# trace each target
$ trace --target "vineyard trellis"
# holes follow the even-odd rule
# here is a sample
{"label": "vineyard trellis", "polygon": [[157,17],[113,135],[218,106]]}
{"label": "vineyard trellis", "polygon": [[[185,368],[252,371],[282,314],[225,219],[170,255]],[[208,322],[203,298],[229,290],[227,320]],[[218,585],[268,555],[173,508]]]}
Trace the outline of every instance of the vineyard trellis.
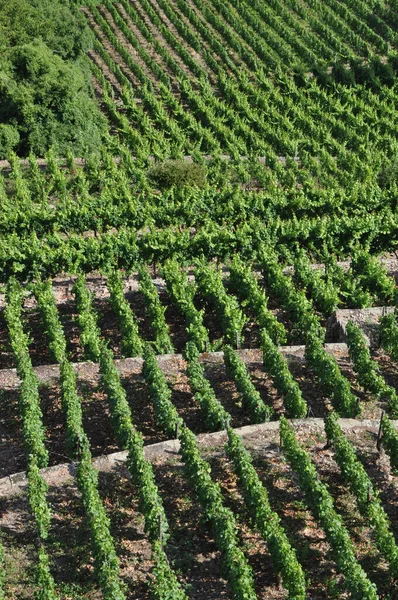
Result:
{"label": "vineyard trellis", "polygon": [[[4,518],[19,524],[18,535],[0,519],[0,599],[18,597],[22,569],[27,582],[25,597],[45,599],[102,597],[106,600],[132,597],[181,600],[216,597],[270,600],[286,593],[289,599],[346,597],[376,600],[396,595],[398,554],[395,509],[398,457],[396,361],[398,354],[396,251],[398,246],[397,177],[397,1],[309,0],[302,1],[194,0],[86,1],[77,4],[93,35],[86,65],[108,128],[97,152],[78,159],[70,149],[62,159],[51,147],[43,159],[31,154],[23,161],[13,151],[0,166],[0,422],[5,432],[0,444],[0,467],[7,478],[15,468],[26,471],[26,491],[32,527],[11,492],[4,502]],[[59,492],[48,480],[48,465],[55,466],[66,452],[76,484]],[[107,475],[93,466],[94,458],[121,449],[124,466]],[[70,540],[77,504],[88,545],[73,548]],[[75,565],[69,573],[63,566],[70,552]],[[150,458],[163,441],[161,459]],[[62,531],[58,512],[63,511],[67,527]],[[157,178],[159,171],[172,173],[175,178]]]}

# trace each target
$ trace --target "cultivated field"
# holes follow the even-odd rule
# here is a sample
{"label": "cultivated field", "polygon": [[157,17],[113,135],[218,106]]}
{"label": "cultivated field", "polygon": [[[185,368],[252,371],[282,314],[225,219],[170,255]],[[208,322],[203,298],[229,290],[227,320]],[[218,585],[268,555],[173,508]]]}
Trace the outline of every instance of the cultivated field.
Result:
{"label": "cultivated field", "polygon": [[14,154],[0,164],[0,425],[0,599],[125,600],[276,599],[398,599],[398,472],[397,173],[398,24],[396,1],[307,0],[303,1],[105,0],[80,7],[95,37],[89,60],[95,92],[110,129],[96,155],[57,157],[53,151],[22,161]]}

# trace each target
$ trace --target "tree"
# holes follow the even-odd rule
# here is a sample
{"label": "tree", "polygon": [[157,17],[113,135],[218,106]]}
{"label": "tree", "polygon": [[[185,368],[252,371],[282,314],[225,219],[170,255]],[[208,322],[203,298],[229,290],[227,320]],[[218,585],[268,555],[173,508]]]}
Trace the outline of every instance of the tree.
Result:
{"label": "tree", "polygon": [[[0,121],[8,125],[6,130],[8,143],[6,147],[0,146],[0,158],[6,158],[11,144],[18,154],[26,155],[32,152],[37,155],[44,155],[51,145],[57,154],[65,155],[68,148],[72,147],[75,155],[83,155],[87,152],[98,148],[105,121],[95,101],[90,96],[90,88],[83,69],[71,62],[67,62],[55,54],[42,42],[37,41],[32,43],[11,48],[6,55],[5,70],[0,72]],[[16,145],[16,133],[21,137]]]}

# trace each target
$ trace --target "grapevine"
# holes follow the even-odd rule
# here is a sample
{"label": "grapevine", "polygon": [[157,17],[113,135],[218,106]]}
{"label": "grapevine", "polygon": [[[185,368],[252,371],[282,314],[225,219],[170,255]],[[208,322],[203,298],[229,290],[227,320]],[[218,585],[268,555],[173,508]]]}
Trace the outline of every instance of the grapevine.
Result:
{"label": "grapevine", "polygon": [[306,402],[302,396],[301,391],[297,383],[293,378],[289,370],[286,360],[270,338],[265,330],[262,330],[261,335],[264,368],[270,375],[277,390],[282,394],[288,415],[296,418],[305,417],[307,413],[307,406]]}
{"label": "grapevine", "polygon": [[398,416],[398,396],[394,388],[388,385],[380,374],[377,363],[372,359],[363,335],[358,326],[349,320],[346,327],[347,343],[351,360],[352,360],[354,369],[358,375],[358,383],[365,389],[376,395],[382,399],[386,397],[388,404],[388,408],[391,415]]}
{"label": "grapevine", "polygon": [[252,382],[245,365],[238,355],[231,346],[226,345],[223,350],[224,352],[224,361],[226,368],[227,374],[233,378],[238,390],[242,396],[244,406],[249,410],[252,423],[260,423],[269,420],[273,413],[273,409],[264,404],[259,393]]}
{"label": "grapevine", "polygon": [[378,493],[360,461],[357,459],[355,450],[342,431],[335,414],[331,413],[325,420],[325,429],[328,439],[334,447],[335,457],[344,478],[356,498],[360,512],[368,519],[374,531],[376,543],[380,551],[389,563],[391,575],[395,578],[398,570],[398,547],[392,534],[390,521],[381,504]]}
{"label": "grapevine", "polygon": [[293,429],[285,418],[281,417],[280,424],[281,440],[285,454],[292,468],[298,475],[300,482],[300,486],[305,494],[307,503],[315,518],[321,525],[325,532],[332,549],[337,565],[345,577],[347,587],[353,598],[374,600],[378,598],[374,584],[370,582],[366,574],[356,559],[353,544],[339,514],[335,510],[333,500],[326,487],[318,478],[315,466],[312,463],[308,454],[298,443]]}

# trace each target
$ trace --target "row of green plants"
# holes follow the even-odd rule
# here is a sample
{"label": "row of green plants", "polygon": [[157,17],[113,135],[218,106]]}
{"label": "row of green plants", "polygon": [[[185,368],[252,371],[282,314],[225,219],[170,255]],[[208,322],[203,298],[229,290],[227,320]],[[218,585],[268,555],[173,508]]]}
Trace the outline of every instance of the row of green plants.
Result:
{"label": "row of green plants", "polygon": [[375,585],[371,582],[356,558],[354,545],[344,524],[341,517],[334,508],[333,498],[325,485],[319,479],[317,471],[309,455],[298,442],[293,428],[285,418],[281,416],[280,423],[280,436],[284,454],[292,469],[298,476],[301,488],[305,495],[306,502],[315,518],[324,530],[331,548],[334,559],[340,571],[344,574],[346,586],[352,597],[358,600],[377,600],[378,596]]}
{"label": "row of green plants", "polygon": [[[148,31],[142,19],[135,17],[135,23],[147,40],[149,38],[159,54],[165,62],[179,82],[186,99],[190,106],[196,113],[196,118],[200,117],[203,124],[214,122],[214,125],[217,129],[217,137],[229,146],[231,152],[235,151],[235,145],[241,149],[241,153],[246,153],[246,146],[236,137],[234,133],[223,124],[214,113],[211,104],[219,106],[220,102],[213,96],[210,104],[203,102],[202,98],[192,87],[189,79],[174,58],[167,49],[163,48],[156,39]],[[94,15],[107,36],[130,67],[131,58],[125,48],[119,41],[117,37],[108,24],[94,8]],[[153,60],[149,61],[143,57],[148,66],[154,73],[155,77],[159,78],[157,64]],[[132,19],[136,9],[132,5],[129,5],[125,8]],[[132,43],[133,34],[131,30],[126,31],[124,26],[124,31],[130,43]],[[132,44],[137,46],[137,40]],[[123,19],[119,22],[123,23]]]}
{"label": "row of green plants", "polygon": [[[270,80],[262,70],[258,62],[249,54],[245,54],[242,45],[238,45],[236,38],[231,38],[232,32],[228,31],[228,38],[225,34],[217,17],[208,12],[207,6],[202,3],[197,3],[198,8],[203,11],[203,17],[209,19],[213,26],[218,26],[218,30],[210,30],[206,22],[201,20],[196,13],[182,0],[178,0],[178,8],[189,21],[191,26],[189,39],[186,33],[187,27],[180,26],[179,32],[183,35],[188,43],[194,47],[201,43],[200,38],[195,38],[196,45],[190,40],[197,31],[205,43],[211,47],[215,55],[221,58],[223,67],[231,72],[242,82],[238,75],[244,72],[242,66],[250,69],[251,73],[255,72],[257,76],[257,84],[262,90],[264,81],[269,86]],[[315,84],[311,85],[311,110],[302,110],[305,93],[302,86],[295,86],[294,80],[290,75],[289,80],[290,94],[285,96],[280,95],[277,101],[286,103],[280,111],[279,116],[294,113],[296,130],[304,119],[307,134],[311,131],[312,138],[322,130],[323,145],[328,138],[329,130],[321,126],[325,123],[331,123],[334,129],[341,133],[346,124],[336,122],[335,113],[335,106],[325,113],[325,102],[329,105],[336,104],[336,99],[333,94],[327,95],[323,89]],[[310,40],[309,44],[299,46],[303,56],[308,53],[308,45],[313,47],[317,56],[310,52],[310,64],[312,71],[316,70],[316,64],[321,56],[336,60],[336,56],[322,38],[318,38],[299,19],[295,19],[292,13],[278,0],[272,0],[272,11],[276,11],[276,17],[272,18],[272,27],[283,24],[282,30],[288,44],[295,44],[299,38],[303,37],[306,41]],[[269,8],[260,3],[256,2],[255,10],[259,13],[255,19],[256,26],[261,26],[261,19],[269,20]],[[237,52],[243,59],[242,65],[237,65],[236,60],[232,63],[224,47],[231,45],[232,39],[236,57]],[[214,60],[210,61],[210,53],[205,53],[204,57],[209,66],[217,72],[221,69]],[[346,143],[354,133],[352,126],[341,138]],[[254,86],[250,86],[249,100],[256,96]],[[309,115],[316,119],[315,111],[319,111],[321,119],[313,123]],[[322,97],[322,105],[317,105],[314,100]],[[282,41],[278,38],[276,50],[279,50]],[[345,152],[345,147],[340,145],[339,154]],[[352,108],[345,105],[345,113]],[[269,40],[269,27],[265,38]],[[292,98],[293,90],[298,97]],[[323,68],[322,77],[325,80],[325,73]],[[173,23],[177,27],[175,17]],[[292,66],[290,60],[288,67]],[[270,102],[267,107],[269,110]]]}
{"label": "row of green plants", "polygon": [[[161,262],[173,257],[183,264],[190,264],[201,254],[208,260],[215,258],[223,262],[238,252],[243,259],[252,259],[256,255],[258,246],[264,244],[284,248],[293,241],[322,255],[325,242],[331,238],[327,232],[332,228],[336,231],[333,237],[334,252],[345,255],[349,250],[349,239],[358,234],[363,245],[368,238],[371,246],[369,252],[390,248],[395,244],[393,233],[397,227],[396,218],[387,206],[378,212],[368,217],[339,218],[326,216],[307,219],[269,220],[265,229],[263,219],[252,216],[248,222],[240,219],[229,230],[221,222],[205,220],[201,223],[197,222],[194,235],[187,229],[171,224],[162,228],[152,225],[138,234],[135,227],[131,228],[121,224],[117,230],[98,232],[96,236],[83,236],[73,233],[66,237],[59,234],[53,234],[40,237],[33,232],[27,235],[12,233],[3,236],[0,245],[0,267],[1,279],[4,283],[13,275],[24,281],[39,274],[43,277],[54,276],[61,272],[75,273],[79,270],[86,272],[98,270],[105,272],[115,267],[133,269],[141,262],[149,263]],[[241,203],[248,210],[248,200],[240,192],[240,198],[236,197],[235,208]]]}
{"label": "row of green plants", "polygon": [[138,493],[140,512],[145,516],[145,530],[153,546],[153,557],[156,562],[155,580],[152,585],[153,598],[165,600],[172,597],[178,600],[184,600],[186,596],[172,568],[167,559],[162,543],[167,540],[168,524],[159,491],[155,481],[152,465],[144,456],[144,442],[141,434],[134,426],[130,406],[117,369],[114,362],[113,352],[107,347],[105,342],[101,339],[95,312],[92,305],[92,298],[83,277],[79,277],[75,285],[75,295],[77,303],[79,316],[79,324],[85,340],[84,345],[92,358],[98,350],[97,360],[101,375],[101,384],[104,389],[109,404],[112,424],[118,443],[128,454],[126,464]]}
{"label": "row of green plants", "polygon": [[151,327],[154,333],[154,347],[158,354],[167,354],[175,352],[173,346],[170,336],[169,328],[166,322],[165,317],[166,307],[161,304],[158,291],[148,271],[144,265],[139,268],[139,289],[145,299],[145,309],[151,324]]}
{"label": "row of green plants", "polygon": [[388,411],[393,418],[398,417],[398,396],[395,388],[387,384],[384,378],[380,373],[380,370],[375,360],[372,359],[369,347],[361,330],[354,322],[349,321],[346,326],[346,336],[348,349],[354,370],[357,374],[358,383],[361,387],[375,395],[382,400],[386,400]]}
{"label": "row of green plants", "polygon": [[55,590],[54,579],[50,569],[50,562],[45,546],[51,522],[51,512],[47,500],[48,485],[39,470],[48,466],[48,454],[45,444],[45,434],[40,403],[39,384],[37,377],[33,369],[29,353],[29,337],[24,331],[22,316],[22,308],[24,297],[23,288],[14,280],[10,280],[6,292],[7,305],[4,313],[12,348],[17,366],[17,373],[21,381],[18,403],[22,424],[24,444],[27,465],[28,493],[29,504],[34,520],[38,543],[38,560],[35,571],[38,600],[56,600],[58,596]]}
{"label": "row of green plants", "polygon": [[396,313],[398,312],[395,310],[394,312],[383,316],[379,319],[379,326],[380,344],[383,349],[390,357],[394,361],[398,361],[398,327]]}
{"label": "row of green plants", "polygon": [[61,400],[66,422],[66,445],[71,459],[77,461],[76,476],[78,487],[82,495],[82,500],[90,532],[95,568],[95,572],[105,600],[125,600],[124,586],[120,578],[119,563],[113,538],[110,531],[110,521],[98,490],[98,473],[93,467],[89,440],[84,430],[81,400],[77,392],[76,379],[72,363],[67,360],[66,340],[53,294],[51,281],[37,283],[35,287],[35,294],[48,338],[51,357],[60,364]]}
{"label": "row of green plants", "polygon": [[[280,522],[280,518],[271,508],[266,490],[262,484],[252,464],[250,454],[246,451],[240,438],[230,426],[231,416],[225,412],[225,424],[228,434],[228,441],[226,445],[227,454],[232,461],[240,481],[240,488],[253,525],[260,533],[266,542],[276,569],[282,576],[283,585],[289,592],[288,598],[298,600],[304,598],[306,587],[304,574],[301,566]],[[250,408],[250,401],[257,412],[251,411],[254,418],[259,414],[257,401],[262,402],[250,379],[246,367],[236,352],[230,346],[224,346],[224,359],[237,386],[244,396]],[[211,415],[213,408],[209,405],[204,406],[205,417]],[[195,369],[203,373],[203,369],[200,364],[196,362]],[[263,421],[264,409],[260,412]],[[190,362],[188,369],[190,369],[192,362]]]}
{"label": "row of green plants", "polygon": [[162,265],[162,272],[166,281],[167,291],[172,300],[184,316],[186,320],[187,325],[186,329],[189,340],[194,343],[200,352],[207,351],[210,347],[209,333],[203,322],[204,309],[198,310],[194,303],[194,299],[196,291],[196,286],[194,282],[188,282],[187,276],[181,269],[181,267],[176,260],[170,259]]}
{"label": "row of green plants", "polygon": [[[334,167],[334,175],[339,176],[339,174],[343,173],[344,174],[345,173],[345,169],[337,169],[337,171]],[[354,164],[356,169],[358,168],[360,164],[356,160],[355,163],[352,159],[351,163]],[[149,18],[151,18],[156,27],[156,18],[153,17],[153,15],[149,14]],[[323,91],[318,89],[317,92],[321,98]],[[347,165],[344,166],[348,166],[348,161],[349,157],[347,155],[347,161],[346,159]],[[138,19],[138,22],[142,22],[142,19]],[[370,133],[372,133],[372,129],[369,129]],[[202,28],[201,35],[203,34],[203,30]],[[212,35],[214,36],[209,36],[214,38],[216,36]],[[289,96],[285,96],[286,99]],[[328,118],[332,118],[330,116],[330,114]],[[180,6],[178,7],[182,10]],[[324,114],[324,112],[321,113]],[[207,54],[206,57],[208,56]],[[294,102],[293,105],[294,107]]]}
{"label": "row of green plants", "polygon": [[[232,152],[235,147],[240,148],[242,153],[246,150],[238,138],[234,137],[232,132],[224,127],[217,117],[221,109],[233,119],[233,114],[212,93],[210,87],[206,96],[207,104],[203,103],[199,97],[193,92],[189,80],[180,68],[166,48],[162,47],[154,36],[150,32],[136,11],[132,6],[125,3],[124,8],[149,43],[153,45],[158,53],[177,77],[183,93],[188,93],[187,99],[196,115],[202,114],[205,120],[203,122],[206,126],[209,122],[216,128],[221,140],[225,140]],[[201,77],[200,84],[202,97],[205,93],[206,77],[197,62],[190,60],[190,56],[184,49],[177,38],[163,25],[157,14],[153,11],[148,3],[144,3],[146,12],[153,23],[165,32],[166,39],[172,38],[173,47],[178,51],[182,59],[196,74],[200,73]],[[234,126],[236,130],[240,129],[245,137],[250,137],[251,143],[259,142],[261,138],[253,138],[250,130],[235,112]],[[125,35],[131,41],[132,34],[120,18],[116,19],[120,24]],[[209,117],[209,103],[215,106],[216,114],[213,120]],[[272,135],[272,129],[268,125],[267,130],[268,135]],[[150,69],[156,74],[153,64],[149,64]],[[275,138],[272,143],[279,144],[279,139]],[[261,123],[261,115],[256,121]],[[136,39],[134,45],[138,45]],[[115,37],[112,32],[111,38]]]}
{"label": "row of green plants", "polygon": [[367,291],[382,305],[391,303],[396,299],[397,295],[396,286],[394,278],[389,276],[386,270],[379,260],[365,251],[358,251],[353,253],[350,268],[356,282],[360,287]]}
{"label": "row of green plants", "polygon": [[314,311],[312,303],[302,290],[297,291],[291,278],[284,274],[275,254],[270,251],[263,250],[262,255],[262,266],[265,283],[287,311],[295,326],[297,322],[299,332],[305,344],[305,356],[318,381],[322,384],[324,390],[331,400],[335,409],[341,416],[352,417],[360,414],[360,404],[352,393],[348,381],[341,372],[336,360],[327,351],[324,346],[325,331],[321,326],[319,318]]}
{"label": "row of green plants", "polygon": [[261,344],[263,355],[263,362],[265,370],[271,377],[275,387],[283,397],[283,402],[289,417],[296,418],[302,418],[306,416],[308,411],[307,403],[303,397],[299,386],[291,374],[287,361],[279,349],[271,339],[266,330],[261,330]]}
{"label": "row of green plants", "polygon": [[293,282],[310,294],[314,307],[327,317],[337,308],[339,303],[338,286],[329,280],[324,280],[320,271],[312,267],[312,264],[308,256],[305,252],[301,251],[295,258],[293,265],[294,269]]}
{"label": "row of green plants", "polygon": [[379,551],[389,563],[389,569],[392,577],[396,579],[398,566],[398,547],[393,534],[390,521],[380,501],[379,494],[358,458],[354,447],[347,438],[339,425],[336,413],[330,413],[325,420],[325,430],[328,442],[333,446],[335,460],[338,464],[344,480],[355,497],[357,505],[361,513],[369,522],[374,532],[374,538]]}
{"label": "row of green plants", "polygon": [[193,341],[189,341],[185,348],[184,357],[187,362],[187,373],[190,387],[194,396],[195,400],[199,403],[204,419],[207,428],[216,431],[222,429],[225,425],[228,418],[228,414],[216,396],[212,387],[205,375],[204,367],[199,361],[199,349]]}
{"label": "row of green plants", "polygon": [[227,375],[232,378],[242,399],[243,405],[248,412],[252,423],[261,423],[265,421],[269,421],[274,412],[272,408],[264,403],[258,391],[255,387],[253,383],[247,368],[244,362],[237,352],[229,345],[223,346],[223,357]]}
{"label": "row of green plants", "polygon": [[321,329],[319,319],[314,311],[312,303],[307,297],[304,291],[296,289],[291,278],[287,277],[283,272],[278,255],[271,248],[263,247],[259,253],[260,267],[264,280],[265,286],[279,302],[287,312],[292,324],[292,334],[304,340],[307,332],[311,330],[321,333]]}
{"label": "row of green plants", "polygon": [[288,590],[288,600],[303,600],[307,598],[305,573],[297,559],[295,550],[293,549],[282,525],[280,518],[270,505],[267,491],[261,482],[249,453],[245,448],[241,439],[232,429],[228,427],[228,441],[226,445],[227,456],[233,462],[234,468],[239,480],[239,488],[241,492],[252,524],[259,532],[266,542],[276,571],[281,575],[283,587]]}
{"label": "row of green plants", "polygon": [[107,286],[110,292],[110,300],[112,308],[116,316],[118,325],[121,331],[122,336],[121,341],[121,347],[123,355],[127,357],[132,357],[141,355],[143,350],[142,342],[139,334],[139,330],[137,320],[131,308],[130,304],[124,295],[123,282],[120,271],[114,270],[107,276]]}
{"label": "row of green plants", "polygon": [[361,409],[358,398],[352,393],[350,383],[347,378],[343,375],[334,357],[326,351],[320,338],[313,332],[309,330],[305,340],[305,357],[316,377],[317,381],[321,386],[323,392],[329,397],[334,408],[338,414],[344,417],[354,417],[359,415]]}
{"label": "row of green plants", "polygon": [[201,456],[196,436],[181,420],[171,400],[171,391],[167,384],[165,377],[158,364],[152,349],[148,345],[144,353],[144,365],[143,372],[150,389],[150,396],[154,406],[157,423],[168,435],[174,434],[177,427],[181,454],[187,479],[194,490],[209,523],[216,543],[221,553],[223,575],[227,581],[233,596],[236,600],[256,600],[252,571],[240,547],[237,532],[237,526],[235,518],[231,510],[224,505],[222,494],[219,485],[212,480],[210,473],[210,466]]}
{"label": "row of green plants", "polygon": [[268,302],[265,292],[261,287],[257,278],[250,267],[242,258],[237,255],[233,259],[229,268],[229,280],[235,293],[237,294],[243,306],[248,308],[253,312],[255,320],[259,327],[266,330],[274,343],[281,345],[287,342],[287,334],[284,325],[276,317],[267,306]]}
{"label": "row of green plants", "polygon": [[381,420],[381,431],[382,435],[381,440],[381,444],[386,451],[389,457],[392,471],[396,476],[398,473],[398,434],[395,428],[393,421],[391,421],[387,415],[383,414]]}
{"label": "row of green plants", "polygon": [[201,294],[211,306],[215,312],[220,322],[226,340],[230,344],[240,347],[243,341],[243,328],[247,320],[241,309],[235,296],[228,294],[223,284],[222,275],[211,265],[201,262],[195,269],[195,281]]}
{"label": "row of green plants", "polygon": [[214,36],[213,35],[213,37],[214,37]]}
{"label": "row of green plants", "polygon": [[[224,574],[230,585],[234,598],[254,598],[252,575],[243,555],[237,548],[236,527],[232,513],[225,508],[219,486],[211,480],[209,464],[201,457],[196,438],[180,419],[171,399],[171,391],[161,370],[152,349],[148,346],[145,352],[144,375],[149,385],[151,398],[154,404],[157,423],[170,435],[176,430],[181,444],[180,448],[187,477],[192,486],[211,525],[214,537],[222,553]],[[232,461],[239,478],[241,490],[253,525],[260,533],[266,542],[277,572],[281,574],[284,587],[288,590],[290,600],[303,600],[306,596],[306,583],[302,568],[280,522],[280,517],[271,509],[267,493],[254,468],[249,454],[245,449],[241,440],[229,425],[232,417],[222,408],[222,417],[228,432],[227,454]],[[199,353],[193,342],[189,342],[185,353],[188,361],[188,376],[193,392],[204,390],[204,394],[212,391],[212,402],[203,402],[201,406],[205,418],[212,423],[220,425],[220,405],[204,375],[203,367],[198,360]],[[230,348],[241,367],[245,368],[235,352]]]}

